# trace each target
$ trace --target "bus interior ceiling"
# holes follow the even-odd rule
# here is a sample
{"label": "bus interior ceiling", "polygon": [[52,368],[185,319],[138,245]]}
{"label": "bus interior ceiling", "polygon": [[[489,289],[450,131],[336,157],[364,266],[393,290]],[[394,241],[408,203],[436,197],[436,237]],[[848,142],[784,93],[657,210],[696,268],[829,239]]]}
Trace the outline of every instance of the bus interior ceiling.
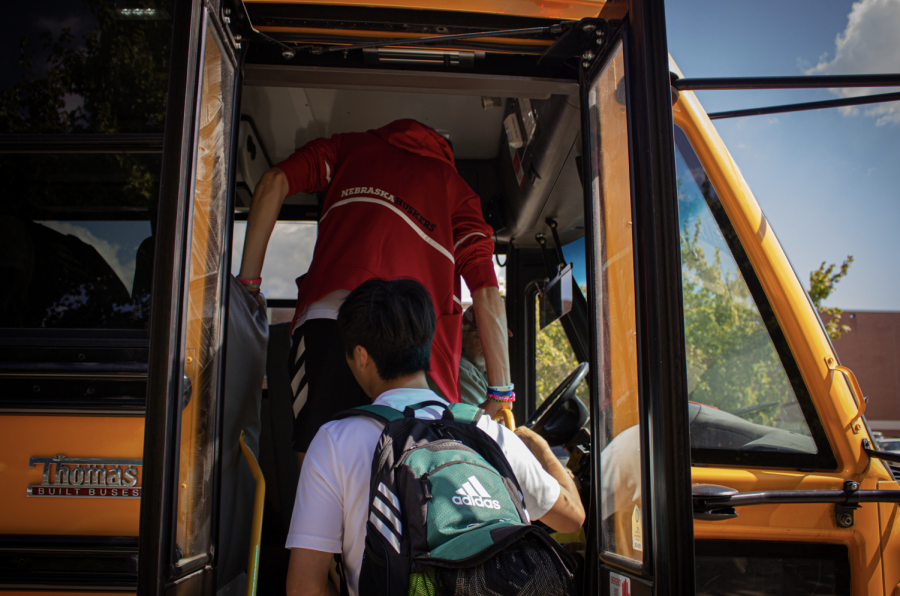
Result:
{"label": "bus interior ceiling", "polygon": [[[404,76],[406,88],[392,90],[384,83],[375,88],[367,86],[332,88],[296,85],[254,84],[245,82],[241,103],[242,118],[251,129],[262,145],[272,166],[287,158],[295,149],[314,139],[349,132],[359,132],[381,127],[397,119],[412,118],[430,126],[451,141],[459,173],[481,198],[484,216],[497,233],[495,239],[501,252],[512,239],[516,247],[538,247],[534,236],[540,232],[551,238],[546,218],[556,219],[563,245],[584,235],[583,200],[579,169],[581,148],[577,86],[566,81],[561,85],[567,93],[547,93],[538,85],[536,90],[497,96],[498,84],[479,90],[476,84],[457,92],[425,86],[409,89],[416,84]],[[504,130],[504,120],[512,113],[521,118],[523,97],[529,101],[536,120],[534,131],[518,150],[521,174],[517,177],[513,153]],[[243,182],[241,175],[256,179],[247,182],[251,189],[266,168],[238,166],[238,186]],[[316,205],[316,197],[299,193],[286,199],[285,205]],[[248,209],[251,194],[238,192],[236,208],[239,213]],[[238,150],[246,154],[246,136],[242,133]]]}

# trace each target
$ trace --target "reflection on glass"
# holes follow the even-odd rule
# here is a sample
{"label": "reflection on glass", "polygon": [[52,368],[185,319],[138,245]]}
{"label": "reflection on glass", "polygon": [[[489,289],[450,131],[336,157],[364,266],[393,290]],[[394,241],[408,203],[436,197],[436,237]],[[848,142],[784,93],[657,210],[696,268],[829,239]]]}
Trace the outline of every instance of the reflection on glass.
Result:
{"label": "reflection on glass", "polygon": [[[592,194],[598,202],[594,215],[597,232],[594,248],[599,266],[596,293],[601,302],[602,316],[600,333],[602,340],[599,358],[601,389],[599,400],[603,423],[603,436],[598,437],[600,448],[604,448],[629,429],[634,429],[615,444],[627,443],[633,453],[638,447],[639,441],[625,441],[631,437],[638,437],[639,411],[635,315],[634,266],[629,152],[623,47],[620,41],[589,94],[593,171]],[[630,483],[607,485],[619,474],[604,473],[602,491],[605,499],[615,504],[601,522],[601,548],[606,551],[641,562],[643,545],[640,469],[629,471]],[[618,454],[626,454],[626,449],[611,449],[607,454],[617,454],[617,458],[604,458],[603,465],[608,468],[620,464]]]}
{"label": "reflection on glass", "polygon": [[[317,235],[317,224],[313,222],[294,222],[278,221],[275,226],[266,251],[266,258],[261,276],[263,280],[261,290],[268,299],[296,299],[297,293],[296,278],[304,274],[311,263]],[[247,222],[234,222],[234,229],[232,255],[232,273],[236,277],[239,273]]]}
{"label": "reflection on glass", "polygon": [[[764,321],[717,221],[717,216],[730,227],[719,199],[683,132],[676,128],[676,160],[679,214],[681,225],[681,252],[687,370],[691,425],[691,443],[694,448],[751,450],[755,447],[772,451],[816,453],[817,449],[795,394]],[[785,433],[770,433],[769,428],[783,429]]]}
{"label": "reflection on glass", "polygon": [[184,338],[184,384],[190,383],[191,389],[181,412],[175,561],[190,559],[208,552],[210,544],[210,519],[214,498],[213,491],[216,408],[220,370],[223,315],[222,300],[223,283],[227,272],[224,267],[225,225],[227,221],[227,179],[232,113],[233,68],[222,52],[214,28],[208,27],[206,34],[200,103],[200,117],[194,192],[191,217],[189,266]]}
{"label": "reflection on glass", "polygon": [[[0,249],[5,256],[0,266],[0,275],[18,290],[0,295],[0,328],[146,329],[148,324],[154,248],[153,231],[161,156],[157,154],[74,154],[38,153],[0,155],[0,175],[6,181],[4,214],[0,221]],[[146,188],[136,189],[131,183],[135,176],[146,182]]]}
{"label": "reflection on glass", "polygon": [[123,12],[122,3],[105,0],[84,0],[79,2],[23,3],[16,10],[16,17],[3,20],[3,38],[18,46],[0,65],[0,99],[5,108],[0,111],[0,133],[58,134],[87,133],[102,134],[163,132],[168,73],[171,49],[173,2],[169,0],[132,0],[127,3],[129,12]]}
{"label": "reflection on glass", "polygon": [[[21,152],[0,155],[0,177],[4,182],[3,215],[0,219],[0,249],[4,255],[0,273],[12,290],[0,295],[0,328],[41,328],[143,330],[148,326],[154,245],[155,208],[158,198],[161,155],[115,152],[117,134],[163,133],[171,45],[173,4],[172,0],[137,0],[128,3],[127,16],[118,1],[86,0],[78,2],[19,3],[14,16],[0,22],[7,51],[0,67],[0,134],[28,135],[24,140],[32,144],[51,139],[44,153]],[[105,153],[54,153],[59,145],[88,133],[103,142]]]}

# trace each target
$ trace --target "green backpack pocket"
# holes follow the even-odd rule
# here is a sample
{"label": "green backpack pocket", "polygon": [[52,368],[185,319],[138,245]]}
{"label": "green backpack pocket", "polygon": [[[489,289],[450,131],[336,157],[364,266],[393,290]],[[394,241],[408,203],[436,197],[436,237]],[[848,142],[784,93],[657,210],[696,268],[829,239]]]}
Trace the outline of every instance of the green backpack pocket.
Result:
{"label": "green backpack pocket", "polygon": [[521,517],[508,488],[501,475],[476,452],[458,441],[440,440],[414,450],[404,459],[423,486],[427,500],[427,542],[432,557],[454,560],[460,560],[484,550],[492,543],[490,531],[501,526],[528,524]]}

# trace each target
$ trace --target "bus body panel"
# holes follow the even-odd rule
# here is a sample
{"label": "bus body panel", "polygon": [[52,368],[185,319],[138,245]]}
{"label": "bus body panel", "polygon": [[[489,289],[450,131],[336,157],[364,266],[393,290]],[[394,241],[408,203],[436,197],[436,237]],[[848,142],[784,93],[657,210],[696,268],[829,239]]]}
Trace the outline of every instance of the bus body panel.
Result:
{"label": "bus body panel", "polygon": [[[111,485],[93,487],[96,497],[52,496],[27,496],[27,487],[42,485],[44,464],[29,465],[30,458],[49,458],[64,454],[67,458],[124,459],[141,460],[143,451],[144,421],[143,417],[2,415],[0,419],[0,501],[0,535],[104,536],[137,537],[140,498],[122,498],[121,493],[125,489]],[[58,485],[51,469],[48,479],[54,486],[42,487],[45,493],[72,494],[76,484]],[[140,466],[138,468],[136,488],[141,486]],[[86,484],[81,484],[79,492],[85,492]],[[99,497],[102,490],[107,496]]]}

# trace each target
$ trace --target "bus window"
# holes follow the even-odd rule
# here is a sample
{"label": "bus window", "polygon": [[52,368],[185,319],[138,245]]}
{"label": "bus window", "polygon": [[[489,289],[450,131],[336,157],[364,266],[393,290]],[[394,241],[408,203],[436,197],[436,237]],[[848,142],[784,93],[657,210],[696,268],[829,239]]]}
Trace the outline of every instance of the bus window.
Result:
{"label": "bus window", "polygon": [[[277,221],[268,245],[262,276],[261,290],[268,300],[295,300],[297,296],[296,278],[306,272],[311,262],[317,236],[317,222],[301,221]],[[232,258],[232,274],[237,276],[240,269],[246,226],[246,221],[235,221],[234,228]]]}
{"label": "bus window", "polygon": [[[550,393],[577,367],[579,363],[564,330],[561,320],[557,320],[537,333],[535,369],[536,400],[535,407],[539,406]],[[589,408],[589,383],[581,383],[576,391],[576,396]]]}
{"label": "bus window", "polygon": [[[535,408],[541,405],[554,389],[579,365],[579,361],[564,327],[562,319],[558,319],[543,329],[540,329],[539,320],[540,307],[538,303],[534,310],[536,335],[535,346]],[[575,394],[589,409],[589,383],[583,382],[578,387]],[[567,259],[571,258],[567,248],[573,245],[581,250],[581,264],[580,275],[584,274],[583,238],[564,246],[564,255]],[[583,293],[587,290],[578,271],[573,269],[575,281]],[[534,300],[539,301],[541,296],[536,295]]]}
{"label": "bus window", "polygon": [[[0,311],[0,328],[21,328],[147,329],[149,316],[153,255],[153,225],[161,155],[65,154],[0,155],[0,169],[7,184],[7,196],[16,198],[6,202],[4,217],[0,221],[0,242],[5,248],[4,278],[18,290],[4,294]],[[146,193],[129,187],[134,176],[147,181]]]}
{"label": "bus window", "polygon": [[116,3],[85,2],[26,8],[34,14],[17,22],[15,34],[19,60],[6,60],[0,72],[0,142],[0,173],[4,182],[3,216],[0,220],[0,243],[4,257],[0,271],[11,289],[0,298],[0,328],[138,330],[143,334],[148,324],[156,216],[172,27],[170,2],[134,3],[123,9]]}
{"label": "bus window", "polygon": [[809,395],[773,313],[716,192],[683,131],[676,126],[676,162],[681,240],[682,279],[691,440],[693,459],[696,463],[725,463],[786,467],[822,467],[826,459],[820,455],[829,448]]}

